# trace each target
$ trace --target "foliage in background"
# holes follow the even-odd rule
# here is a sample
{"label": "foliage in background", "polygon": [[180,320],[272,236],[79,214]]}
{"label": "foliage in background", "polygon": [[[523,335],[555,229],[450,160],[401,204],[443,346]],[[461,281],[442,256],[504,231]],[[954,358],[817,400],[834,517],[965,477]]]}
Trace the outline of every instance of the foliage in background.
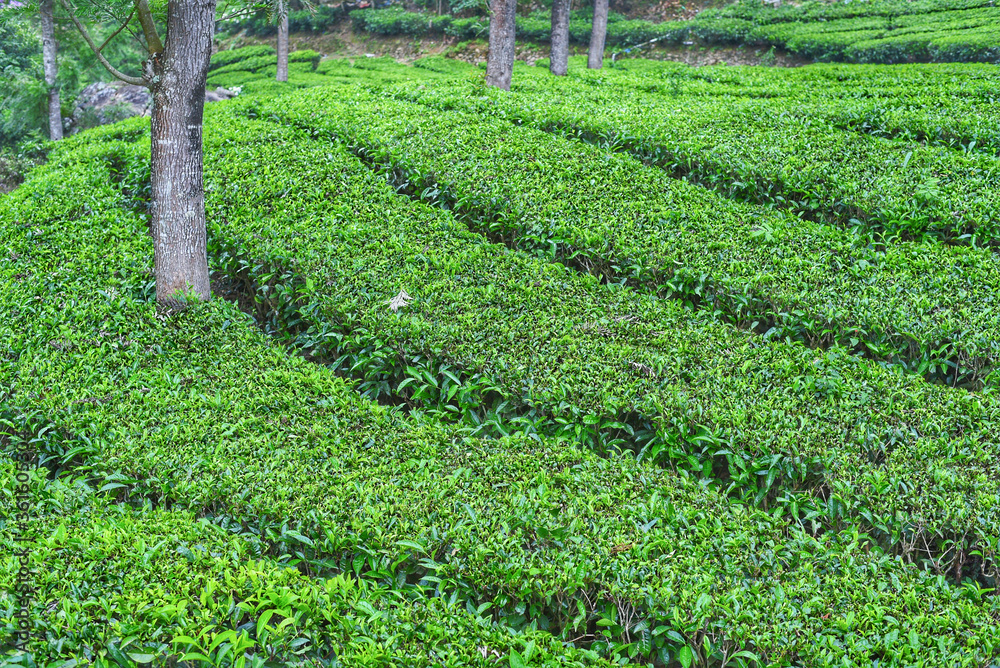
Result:
{"label": "foliage in background", "polygon": [[0,144],[9,146],[29,133],[43,127],[46,100],[41,62],[41,42],[37,35],[26,22],[13,20],[0,11],[0,69],[4,82],[0,92]]}
{"label": "foliage in background", "polygon": [[[17,152],[16,145],[24,139],[30,142],[47,137],[47,91],[42,70],[40,33],[35,17],[20,11],[0,10],[0,67],[5,83],[0,92],[0,150]],[[56,27],[58,74],[57,84],[60,88],[63,118],[72,115],[78,93],[90,83],[109,80],[107,72],[67,18],[56,8]],[[119,69],[134,70],[144,57],[142,46],[125,31],[110,42],[101,53]],[[92,31],[95,40],[101,44],[115,29],[109,24],[97,24]]]}
{"label": "foliage in background", "polygon": [[[996,37],[996,25],[1000,24],[1000,8],[994,7],[992,0],[928,0],[914,3],[892,0],[852,3],[807,2],[801,5],[778,8],[753,0],[704,11],[692,20],[659,23],[634,19],[615,13],[609,15],[607,45],[627,48],[654,40],[664,45],[705,44],[739,44],[781,48],[795,54],[821,61],[840,61],[866,63],[1000,61],[1000,45]],[[395,5],[382,9],[368,8],[350,12],[350,18],[356,30],[384,36],[405,35],[410,36],[443,35],[463,40],[485,36],[489,24],[485,12],[442,13],[408,11]],[[518,14],[516,27],[518,39],[547,43],[551,27],[548,10]],[[570,41],[581,44],[589,43],[591,9],[572,11],[570,23]],[[322,32],[344,17],[334,12],[322,17],[301,17],[297,29]],[[245,29],[249,35],[269,35],[274,29],[253,21],[225,26],[229,32]]]}

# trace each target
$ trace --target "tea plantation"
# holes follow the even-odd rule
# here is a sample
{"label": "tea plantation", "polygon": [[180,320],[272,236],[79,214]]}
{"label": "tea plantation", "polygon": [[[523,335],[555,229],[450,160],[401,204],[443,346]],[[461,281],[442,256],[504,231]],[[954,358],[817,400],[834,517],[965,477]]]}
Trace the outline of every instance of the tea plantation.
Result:
{"label": "tea plantation", "polygon": [[[784,4],[770,0],[740,0],[704,10],[691,19],[654,22],[611,11],[608,15],[606,42],[615,55],[634,54],[654,45],[670,47],[742,47],[783,52],[808,61],[866,63],[961,62],[1000,63],[1000,43],[997,39],[1000,11],[994,0],[855,0],[848,2],[812,0]],[[359,36],[403,36],[415,39],[471,40],[487,38],[489,27],[488,12],[465,5],[451,5],[456,13],[433,13],[433,5],[423,5],[424,11],[408,11],[401,3],[377,3],[378,7],[348,11],[333,5],[319,5],[315,11],[291,11],[288,19],[292,32],[315,35],[330,32],[346,21]],[[529,13],[518,12],[515,21],[517,39],[547,45],[551,34],[551,13],[533,4]],[[275,24],[262,15],[221,22],[220,31],[231,36],[271,37],[276,33]],[[568,26],[570,43],[586,47],[590,41],[593,7],[587,3],[571,11]],[[619,3],[619,8],[635,10],[643,3]],[[694,3],[695,8],[716,3]],[[692,5],[680,3],[681,11]]]}
{"label": "tea plantation", "polygon": [[[33,451],[42,463],[19,488],[13,458],[2,458],[4,508],[26,502],[23,522],[5,511],[0,579],[0,663],[13,666],[601,666],[1000,667],[1000,257],[1000,68],[986,64],[816,65],[796,69],[700,68],[633,59],[596,72],[573,59],[567,78],[518,64],[511,93],[484,88],[479,69],[437,56],[406,66],[380,58],[320,61],[317,52],[292,53],[289,84],[276,83],[270,47],[250,47],[213,56],[209,85],[240,86],[239,97],[205,107],[205,193],[215,299],[174,312],[156,307],[148,219],[150,141],[147,118],[131,119],[64,139],[0,205],[0,435],[5,451]],[[27,652],[13,648],[24,604],[30,621]],[[14,595],[28,572],[33,591]]]}
{"label": "tea plantation", "polygon": [[[718,8],[706,9],[693,19],[661,22],[633,19],[613,12],[608,16],[607,41],[616,53],[626,54],[654,43],[663,46],[741,46],[780,50],[802,58],[823,62],[882,63],[935,62],[1000,62],[1000,45],[996,37],[1000,20],[1000,9],[993,0],[864,0],[835,3],[812,0],[780,6],[755,0],[744,0]],[[488,35],[488,18],[460,18],[387,8],[352,11],[351,20],[355,30],[377,35],[440,36],[467,40]],[[541,11],[515,18],[517,38],[543,43],[550,40],[551,20],[549,12]],[[585,46],[590,40],[592,12],[590,8],[572,12],[568,28],[571,42]],[[313,19],[308,29],[324,29]]]}

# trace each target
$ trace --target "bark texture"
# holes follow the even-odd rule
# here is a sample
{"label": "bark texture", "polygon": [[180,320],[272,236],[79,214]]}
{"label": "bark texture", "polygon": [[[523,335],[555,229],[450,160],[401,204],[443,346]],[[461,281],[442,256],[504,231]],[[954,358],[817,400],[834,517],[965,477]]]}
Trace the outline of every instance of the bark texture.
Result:
{"label": "bark texture", "polygon": [[553,75],[563,76],[567,74],[568,68],[569,24],[570,0],[553,0],[551,19],[551,38],[550,71]]}
{"label": "bark texture", "polygon": [[289,29],[288,14],[283,2],[279,0],[278,7],[279,16],[277,42],[277,68],[276,79],[280,81],[288,82]]}
{"label": "bark texture", "polygon": [[178,292],[193,293],[206,300],[210,297],[209,276],[207,261],[202,155],[202,123],[206,81],[215,23],[215,0],[169,0],[167,14],[167,33],[164,53],[151,56],[153,107],[151,122],[151,184],[152,188],[151,227],[153,237],[157,301],[168,306],[179,306]]}
{"label": "bark texture", "polygon": [[588,54],[588,68],[593,69],[602,69],[602,64],[607,30],[608,8],[608,0],[594,0],[594,10],[591,37]]}
{"label": "bark texture", "polygon": [[57,45],[54,33],[53,0],[41,0],[40,7],[43,54],[43,68],[48,94],[49,136],[51,140],[58,140],[63,138],[63,130],[60,106],[60,95],[57,83],[57,63],[56,59]]}
{"label": "bark texture", "polygon": [[492,0],[490,5],[489,38],[489,48],[487,61],[486,84],[506,90],[510,90],[511,79],[515,53],[515,20],[516,0]]}

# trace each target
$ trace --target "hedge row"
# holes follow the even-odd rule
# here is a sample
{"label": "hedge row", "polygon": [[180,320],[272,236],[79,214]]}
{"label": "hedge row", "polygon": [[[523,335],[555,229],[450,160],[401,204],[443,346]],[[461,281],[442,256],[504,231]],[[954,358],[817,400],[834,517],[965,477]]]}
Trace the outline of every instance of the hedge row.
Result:
{"label": "hedge row", "polygon": [[539,68],[519,67],[516,95],[490,98],[445,85],[420,95],[436,103],[504,117],[627,152],[685,178],[699,182],[736,198],[787,208],[805,217],[858,230],[870,236],[911,239],[940,239],[953,243],[981,246],[1000,244],[1000,160],[990,155],[956,153],[945,148],[833,130],[792,114],[783,114],[783,101],[733,100],[722,103],[708,97],[679,97],[669,90],[645,92],[623,71],[593,72],[573,69],[570,77],[550,77]]}
{"label": "hedge row", "polygon": [[[363,96],[356,102],[379,110],[367,120],[369,131],[341,130],[344,119],[336,119],[337,130],[390,167],[401,170],[418,193],[426,189],[479,226],[519,246],[576,264],[607,280],[626,282],[663,295],[683,298],[716,312],[728,320],[780,339],[791,338],[818,348],[838,344],[946,384],[998,385],[995,371],[1000,354],[1000,325],[993,287],[1000,282],[1000,261],[988,250],[900,242],[876,248],[841,230],[736,203],[628,159],[510,123],[447,110],[429,116],[421,106]],[[466,105],[474,99],[446,83],[444,90]],[[401,94],[426,101],[429,89],[426,85]],[[319,90],[308,97],[324,103],[332,94]],[[485,109],[492,99],[478,101]]]}
{"label": "hedge row", "polygon": [[[38,468],[32,475],[31,540],[14,543],[14,535],[28,536],[7,519],[1,520],[4,554],[0,564],[0,626],[4,628],[3,657],[11,665],[57,666],[73,660],[98,667],[139,665],[168,657],[201,665],[230,666],[244,656],[250,665],[298,665],[335,655],[343,664],[361,666],[488,666],[515,653],[529,666],[604,665],[579,651],[562,647],[551,634],[537,631],[514,633],[444,598],[423,595],[418,588],[398,588],[344,573],[322,578],[308,578],[290,561],[261,556],[268,547],[254,535],[237,535],[190,512],[114,502],[110,495],[95,491],[83,478],[67,476],[47,481]],[[17,662],[9,642],[20,621],[15,615],[26,601],[31,625],[27,647],[33,663]],[[4,505],[13,503],[14,466],[2,460]],[[27,548],[30,577],[17,577],[23,562],[15,554]],[[19,592],[20,582],[35,589],[30,594]]]}
{"label": "hedge row", "polygon": [[887,18],[871,18],[805,23],[777,23],[756,27],[742,35],[749,43],[779,46],[791,52],[820,61],[836,60],[859,63],[896,63],[950,60],[1000,62],[1000,47],[995,40],[996,26],[1000,21],[1000,8],[986,7],[967,10]]}
{"label": "hedge row", "polygon": [[466,62],[442,56],[428,56],[415,60],[412,64],[414,68],[421,70],[421,74],[425,71],[430,71],[452,77],[456,77],[469,76],[478,70]]}
{"label": "hedge row", "polygon": [[[775,9],[759,3],[738,3],[730,7],[702,12],[693,20],[658,23],[642,20],[630,20],[613,12],[608,16],[607,45],[627,47],[656,40],[662,44],[680,45],[694,41],[709,44],[741,44],[778,47],[801,56],[821,61],[844,61],[860,63],[946,62],[957,61],[1000,62],[1000,47],[995,38],[995,26],[1000,19],[1000,10],[988,0],[923,2],[806,3],[804,10],[790,6]],[[384,36],[407,36],[444,35],[464,40],[484,37],[488,31],[487,17],[459,18],[391,8],[383,9],[362,9],[349,13],[354,29]],[[346,17],[338,8],[322,7],[316,12],[290,12],[290,30],[323,32]],[[550,41],[551,20],[547,12],[538,12],[515,18],[518,38],[542,42]],[[244,30],[249,35],[270,36],[277,28],[260,15],[245,21],[223,24],[221,30],[231,33]],[[591,11],[573,11],[569,23],[570,41],[581,44],[590,43]]]}
{"label": "hedge row", "polygon": [[[456,18],[449,15],[433,15],[393,8],[357,10],[351,13],[352,23],[357,30],[385,36],[405,35],[415,37],[438,34],[464,40],[480,38],[488,35],[488,19],[484,17]],[[667,43],[678,44],[691,38],[729,43],[740,41],[739,29],[749,32],[754,26],[746,21],[680,22],[658,24],[643,20],[629,20],[611,11],[607,27],[606,44],[628,46],[656,38]],[[536,12],[525,16],[517,16],[515,30],[519,39],[543,42],[550,41],[551,19],[547,12]],[[569,23],[570,42],[580,44],[589,44],[593,19],[589,12],[572,11]]]}
{"label": "hedge row", "polygon": [[[628,159],[608,157],[590,147],[571,146],[533,130],[511,127],[502,121],[485,122],[463,115],[464,122],[481,129],[483,139],[460,139],[452,122],[429,118],[420,124],[421,135],[405,143],[406,160],[415,171],[452,185],[456,197],[491,189],[491,215],[514,227],[533,220],[555,221],[549,234],[573,253],[584,253],[602,274],[706,301],[737,322],[775,325],[777,333],[821,346],[834,342],[857,348],[868,354],[954,383],[959,376],[971,381],[996,366],[1000,331],[991,291],[1000,270],[995,254],[984,250],[899,242],[877,248],[846,232],[788,216],[740,205],[655,172]],[[476,184],[483,168],[492,174],[501,162],[538,164],[537,172],[525,168],[501,183]],[[570,165],[587,179],[559,178],[561,190],[553,191],[546,169],[560,175],[560,165]],[[436,158],[442,150],[452,157],[455,144],[463,161],[457,169]],[[391,108],[400,118],[419,119],[423,114],[404,105]],[[511,154],[489,143],[497,137],[512,136]],[[601,183],[601,198],[595,198],[589,180]],[[425,101],[427,88],[412,96]],[[940,366],[947,357],[949,371]],[[955,365],[965,370],[955,376]]]}
{"label": "hedge row", "polygon": [[706,18],[733,18],[751,21],[757,24],[767,24],[787,22],[827,22],[846,19],[868,17],[900,17],[910,15],[934,14],[959,10],[994,6],[996,0],[868,0],[861,2],[825,2],[821,0],[811,0],[798,4],[784,4],[778,7],[760,0],[740,0],[723,7],[705,10],[699,16]]}
{"label": "hedge row", "polygon": [[760,2],[739,2],[726,7],[706,10],[697,16],[697,22],[718,27],[719,37],[707,41],[717,41],[737,39],[750,45],[776,46],[797,54],[818,60],[840,60],[863,63],[898,63],[918,61],[948,62],[953,61],[1000,62],[1000,50],[995,39],[995,26],[1000,17],[1000,11],[991,0],[935,0],[928,2],[901,2],[893,0],[885,2],[830,3],[812,2],[775,8]]}
{"label": "hedge row", "polygon": [[[1000,49],[995,38],[995,26],[1000,19],[1000,10],[987,3],[974,4],[970,9],[964,3],[956,5],[953,11],[935,11],[923,13],[887,11],[850,18],[797,21],[771,21],[766,11],[741,14],[707,10],[693,20],[658,23],[642,20],[628,20],[614,13],[609,16],[606,41],[609,46],[629,47],[655,40],[663,45],[689,44],[695,41],[707,44],[739,44],[779,47],[792,53],[820,61],[844,61],[862,63],[899,63],[919,61],[969,61],[1000,62]],[[447,15],[434,15],[391,8],[358,10],[350,14],[355,29],[385,36],[404,35],[419,37],[432,34],[441,34],[462,39],[483,37],[488,32],[488,19],[479,17],[460,19]],[[516,17],[516,32],[519,38],[539,42],[549,42],[551,29],[550,15],[544,11]],[[591,32],[590,13],[572,12],[569,24],[570,40],[575,43],[588,44]]]}
{"label": "hedge row", "polygon": [[[351,13],[352,24],[355,30],[386,36],[406,35],[416,37],[434,33],[458,34],[465,31],[464,27],[486,23],[486,19],[456,19],[450,15],[437,15],[405,11],[397,7],[387,9],[369,9],[357,10]],[[477,37],[479,34],[473,34],[465,38]],[[453,23],[461,28],[452,28]],[[482,32],[476,29],[477,33]]]}
{"label": "hedge row", "polygon": [[[273,53],[256,56],[247,55],[249,57],[231,60],[227,63],[213,68],[210,72],[210,78],[225,73],[237,71],[255,72],[266,68],[275,66],[276,57]],[[315,70],[321,58],[320,53],[310,50],[291,51],[288,56],[289,64],[300,63],[310,65],[309,70]],[[249,50],[253,52],[257,47],[248,47],[236,51]]]}
{"label": "hedge row", "polygon": [[803,100],[787,112],[799,117],[812,119],[813,123],[824,121],[834,128],[851,130],[880,137],[947,147],[965,153],[983,153],[993,157],[1000,157],[1000,126],[995,105],[951,99],[944,104],[937,94],[918,98],[903,99],[888,97],[853,101],[841,99],[835,105],[825,101]]}
{"label": "hedge row", "polygon": [[[461,575],[466,557],[490,559],[486,537],[498,535],[516,551],[524,532],[505,537],[498,526],[454,523],[468,512],[491,516],[496,493],[468,495],[480,482],[512,485],[509,517],[530,523],[534,485],[567,485],[574,492],[602,478],[619,499],[643,493],[642,469],[632,468],[633,484],[618,474],[616,464],[523,438],[494,444],[486,451],[442,428],[403,425],[378,406],[361,399],[331,373],[273,347],[232,305],[220,300],[165,317],[152,302],[151,253],[143,219],[127,211],[127,202],[108,185],[142,179],[143,164],[131,162],[136,148],[111,142],[99,147],[68,143],[47,170],[0,204],[4,248],[13,259],[2,266],[4,351],[3,386],[12,388],[0,407],[6,432],[39,434],[32,443],[51,467],[66,465],[88,472],[118,501],[142,501],[194,510],[226,528],[257,536],[298,562],[306,546],[325,543],[332,562],[313,566],[405,584],[407,574],[427,575],[423,582],[432,592],[440,581],[434,574],[450,564]],[[455,664],[453,642],[471,642],[460,665],[496,665],[494,650],[525,644],[476,620],[491,608],[477,601],[467,622],[459,610],[419,628],[397,627],[382,647],[369,647],[368,665],[376,665],[397,647],[426,652],[421,664]],[[71,650],[94,650],[94,637],[114,643],[114,622],[105,606],[117,602],[102,586],[93,592],[103,600],[97,620],[69,619],[81,635],[39,650],[67,658]],[[164,636],[162,623],[129,628],[134,642],[158,642]],[[424,488],[457,471],[451,491],[417,504]],[[459,488],[465,489],[455,515],[438,520],[439,503]],[[380,596],[362,591],[374,640],[383,630],[375,617]],[[317,605],[312,621],[296,616],[295,627],[323,624],[324,604],[310,600],[307,588],[300,604]],[[606,551],[603,540],[633,533],[605,520],[605,535],[586,547]],[[332,616],[333,639],[357,632],[351,621]],[[309,490],[297,481],[311,478],[318,465],[325,490]],[[670,508],[669,480],[649,508]],[[245,475],[235,495],[228,472],[236,462]],[[520,639],[538,638],[536,664],[548,654],[542,634],[528,633]],[[429,614],[450,612],[444,600],[425,602]],[[535,510],[544,514],[566,494],[560,491]],[[385,482],[370,498],[363,486],[370,479]],[[525,480],[508,479],[513,455]],[[514,621],[519,614],[513,601],[500,609]],[[500,570],[521,577],[516,560]],[[548,642],[566,658],[582,655]],[[488,660],[469,660],[486,646]],[[4,578],[12,577],[11,562],[4,558]],[[280,583],[263,583],[277,598]],[[704,499],[695,486],[686,485],[699,503]],[[223,598],[222,612],[239,613]],[[295,530],[309,523],[312,538]],[[285,631],[283,643],[302,639]],[[574,472],[553,479],[568,464]],[[166,600],[161,613],[176,615]],[[412,523],[431,523],[429,532]],[[53,199],[56,190],[72,197]],[[153,556],[145,550],[134,558]]]}
{"label": "hedge row", "polygon": [[[476,423],[494,418],[579,440],[602,450],[628,446],[647,458],[712,478],[722,474],[737,495],[763,503],[782,496],[800,512],[828,523],[865,517],[892,547],[919,526],[981,538],[995,534],[988,518],[998,512],[995,485],[982,483],[996,462],[987,435],[999,409],[990,399],[929,386],[836,351],[817,352],[721,326],[708,313],[691,313],[678,304],[598,284],[593,277],[504,250],[462,230],[444,213],[391,199],[375,200],[381,181],[351,167],[358,195],[341,205],[350,184],[332,147],[321,144],[256,150],[251,158],[228,160],[212,170],[214,230],[232,275],[254,278],[279,327],[298,328],[296,343],[311,355],[362,376],[362,389],[379,398],[397,385],[408,390],[400,397]],[[410,122],[370,101],[352,101],[343,90],[319,89],[260,104],[258,114],[277,115],[361,149],[369,130],[387,143],[394,139],[384,123],[392,118],[401,131],[419,132]],[[392,314],[386,304],[402,290],[414,298],[403,317]],[[309,181],[326,186],[294,194],[291,178],[281,174],[310,174]],[[465,203],[502,198],[504,193],[465,194]],[[418,192],[443,190],[447,184],[412,182]],[[915,497],[900,489],[926,477]],[[256,198],[247,191],[253,181],[268,183]],[[275,192],[285,193],[281,210],[271,202]],[[477,416],[474,408],[484,402],[493,412]],[[386,166],[410,177],[405,163]],[[925,453],[941,453],[929,470]],[[912,419],[923,426],[918,432],[906,426]],[[524,234],[546,234],[541,224]]]}
{"label": "hedge row", "polygon": [[852,99],[897,96],[904,100],[938,97],[942,104],[959,101],[988,102],[996,97],[1000,71],[993,67],[974,63],[914,64],[903,67],[876,65],[817,64],[796,68],[772,68],[729,66],[712,66],[696,68],[673,62],[641,59],[629,59],[615,63],[614,70],[628,70],[633,85],[681,83],[685,94],[766,98],[816,96],[832,91],[831,98],[842,96]]}
{"label": "hedge row", "polygon": [[995,63],[1000,63],[1000,47],[997,43],[995,28],[987,26],[967,33],[948,35],[938,37],[928,44],[928,50],[931,60],[937,62],[947,62],[951,61],[966,62],[971,61]]}
{"label": "hedge row", "polygon": [[[240,70],[227,71],[216,75],[210,76],[206,82],[209,87],[222,87],[227,88],[242,87],[249,82],[264,80],[275,80],[277,66],[273,64],[254,71]],[[324,78],[318,77],[314,74],[312,63],[307,62],[293,62],[288,65],[289,84],[299,87],[328,83]]]}
{"label": "hedge row", "polygon": [[996,112],[1000,82],[1000,69],[975,64],[919,65],[899,67],[844,65],[819,65],[790,69],[721,66],[692,68],[674,63],[645,60],[627,60],[616,63],[615,69],[629,72],[626,82],[646,92],[657,92],[675,97],[708,96],[728,105],[732,97],[765,100],[781,99],[780,103],[760,104],[757,113],[761,115],[789,114],[809,119],[814,124],[821,121],[839,129],[848,129],[884,137],[946,146],[963,151],[1000,155],[1000,119]]}
{"label": "hedge row", "polygon": [[317,74],[322,75],[322,79],[318,80],[317,84],[354,83],[369,80],[385,83],[399,83],[417,80],[450,79],[458,72],[472,68],[468,64],[438,56],[424,58],[414,62],[412,67],[400,65],[390,57],[381,57],[375,58],[359,57],[352,60],[343,58],[329,59],[322,62],[317,69]]}
{"label": "hedge row", "polygon": [[[774,665],[867,665],[875,652],[886,665],[915,665],[925,656],[960,664],[978,665],[998,655],[993,620],[998,605],[971,584],[960,588],[866,547],[867,538],[851,531],[814,538],[768,514],[729,504],[694,481],[624,458],[601,459],[561,442],[515,435],[501,440],[465,440],[452,428],[402,421],[355,394],[329,370],[289,356],[266,341],[233,306],[217,300],[176,313],[159,313],[151,300],[151,250],[143,219],[130,211],[113,184],[130,192],[141,179],[148,139],[139,144],[65,142],[49,164],[0,203],[0,229],[9,261],[0,266],[3,341],[15,351],[0,368],[13,390],[12,407],[26,407],[52,421],[35,444],[44,455],[71,466],[78,462],[117,500],[139,499],[213,517],[216,524],[253,534],[311,564],[398,582],[421,581],[482,612],[491,609],[506,625],[550,627],[568,638],[582,635],[603,653],[612,642],[623,656],[721,664],[742,650],[741,661]],[[331,156],[325,164],[309,152],[305,165],[338,167],[342,177],[323,182],[350,218],[394,197],[385,184],[352,177],[358,167],[334,147],[319,147]],[[242,136],[263,151],[291,148],[289,136],[259,124],[226,129],[209,118],[209,140],[212,169],[235,169]],[[280,183],[274,180],[244,182],[247,203]],[[275,218],[295,205],[265,193]],[[578,280],[550,264],[541,273]],[[334,636],[352,631],[349,622],[332,626]],[[328,218],[314,233],[336,233]],[[220,181],[213,181],[210,197],[223,194]],[[223,598],[216,609],[230,611],[235,603]],[[15,418],[10,427],[21,433],[28,425]],[[432,638],[449,634],[425,627]],[[344,224],[346,236],[363,232]],[[238,571],[224,585],[240,584]]]}
{"label": "hedge row", "polygon": [[[306,32],[322,33],[339,24],[347,18],[347,12],[338,5],[318,5],[311,11],[306,10],[288,11],[289,29],[291,33]],[[232,35],[241,32],[249,36],[264,37],[274,36],[277,32],[277,25],[273,20],[269,20],[263,11],[251,17],[240,20],[223,22],[218,25],[217,31]]]}
{"label": "hedge row", "polygon": [[275,49],[267,45],[255,45],[221,51],[212,55],[210,61],[209,72],[211,73],[222,67],[228,66],[240,61],[249,60],[264,57],[269,57],[273,59],[276,55]]}
{"label": "hedge row", "polygon": [[[214,67],[210,70],[206,84],[211,87],[220,86],[227,88],[241,86],[249,81],[264,78],[274,78],[276,74],[276,57],[271,47],[258,47],[252,46],[218,53],[213,56]],[[290,52],[288,70],[290,79],[293,85],[315,85],[319,82],[310,76],[317,69],[322,55],[309,49]],[[219,63],[215,60],[224,55]],[[262,53],[262,48],[267,50]]]}

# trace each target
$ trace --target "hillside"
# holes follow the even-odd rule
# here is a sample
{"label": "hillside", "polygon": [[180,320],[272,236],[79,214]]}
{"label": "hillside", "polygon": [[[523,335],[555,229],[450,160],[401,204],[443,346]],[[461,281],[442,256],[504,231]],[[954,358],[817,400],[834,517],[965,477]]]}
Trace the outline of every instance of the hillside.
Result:
{"label": "hillside", "polygon": [[1000,70],[986,64],[812,65],[797,68],[705,67],[632,59],[595,72],[573,57],[567,78],[519,62],[510,93],[484,88],[478,67],[437,55],[405,66],[390,58],[323,59],[315,50],[292,53],[289,84],[276,82],[271,47],[259,45],[214,54],[208,84],[239,89],[239,96],[204,107],[204,179],[214,299],[173,310],[155,305],[149,220],[150,121],[140,117],[88,130],[48,147],[48,159],[0,201],[0,438],[6,452],[39,455],[26,487],[15,483],[16,457],[3,457],[5,506],[25,505],[0,519],[6,552],[0,570],[0,624],[12,634],[24,605],[31,659],[0,639],[9,665],[418,666],[1000,666],[997,551],[1000,546],[1000,134],[995,99]]}
{"label": "hillside", "polygon": [[[694,47],[723,47],[773,51],[771,59],[790,56],[804,61],[868,63],[950,62],[1000,62],[1000,9],[993,0],[872,0],[861,2],[824,2],[812,0],[799,4],[777,5],[751,0],[744,0],[673,20],[677,14],[692,14],[688,8],[667,10],[654,21],[611,12],[608,19],[607,46],[610,55],[628,57],[635,53],[668,55]],[[333,11],[296,14],[291,26],[301,34],[318,35],[338,30],[342,36],[347,21],[356,33],[384,37],[403,36],[416,40],[429,38],[457,42],[484,38],[488,32],[488,18],[431,14],[392,7],[384,9],[364,9],[338,13]],[[547,44],[551,27],[550,14],[544,10],[518,14],[515,34],[524,43]],[[590,39],[592,10],[573,10],[569,28],[571,43],[585,47]],[[220,25],[224,34],[264,37],[273,34],[274,27],[258,20]]]}

